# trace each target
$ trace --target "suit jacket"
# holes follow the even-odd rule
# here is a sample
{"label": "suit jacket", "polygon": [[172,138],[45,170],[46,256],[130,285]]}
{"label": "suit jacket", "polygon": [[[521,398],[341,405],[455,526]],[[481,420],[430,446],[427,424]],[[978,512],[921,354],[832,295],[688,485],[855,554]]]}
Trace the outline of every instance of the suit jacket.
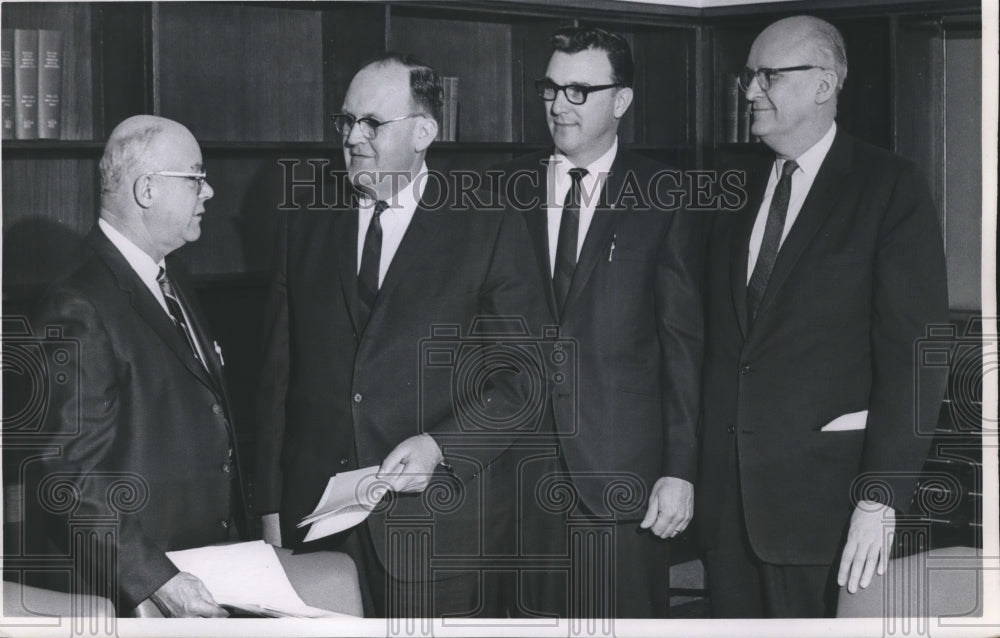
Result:
{"label": "suit jacket", "polygon": [[[945,266],[941,233],[928,190],[912,163],[839,132],[780,251],[754,323],[749,327],[746,318],[747,255],[751,228],[760,206],[773,156],[747,167],[748,198],[740,211],[720,213],[711,233],[707,304],[707,339],[700,487],[696,503],[703,543],[711,546],[718,531],[718,510],[728,488],[724,479],[735,437],[746,526],[753,549],[763,561],[779,564],[832,564],[840,550],[853,505],[860,499],[875,500],[906,510],[928,449],[943,392],[947,368],[915,367],[915,357],[929,325],[948,321]],[[866,429],[822,431],[835,417],[868,409]]]}
{"label": "suit jacket", "polygon": [[[38,501],[31,503],[28,530],[45,554],[70,552],[77,561],[72,575],[85,592],[113,596],[114,591],[94,585],[109,584],[117,568],[118,610],[132,609],[178,572],[163,552],[229,540],[231,519],[246,529],[232,426],[220,358],[207,331],[207,325],[181,272],[168,266],[176,293],[184,304],[207,361],[208,370],[194,355],[184,337],[119,251],[97,227],[87,237],[87,255],[81,267],[46,292],[33,319],[36,330],[48,330],[44,348],[55,350],[65,347],[70,358],[68,382],[50,384],[50,402],[43,428],[50,452],[27,468]],[[76,535],[87,524],[97,526],[91,546],[81,551]],[[47,535],[36,534],[37,526],[47,527]],[[96,533],[110,528],[111,536]]]}
{"label": "suit jacket", "polygon": [[694,482],[696,471],[696,433],[703,337],[701,223],[690,214],[663,206],[672,200],[665,187],[676,182],[661,178],[667,167],[619,148],[584,241],[561,318],[555,304],[550,266],[546,206],[548,153],[532,154],[499,168],[507,176],[501,188],[508,203],[522,210],[533,266],[532,283],[545,293],[544,323],[559,324],[559,337],[572,348],[573,366],[559,365],[567,380],[557,383],[559,370],[551,373],[551,414],[563,457],[577,493],[591,512],[623,521],[643,518],[650,490],[657,477],[672,476]]}
{"label": "suit jacket", "polygon": [[[435,438],[453,472],[440,468],[424,494],[388,494],[367,522],[382,563],[390,574],[407,581],[437,578],[426,565],[409,568],[402,554],[387,552],[386,539],[391,528],[429,534],[433,556],[479,556],[486,536],[499,531],[485,521],[484,515],[510,501],[509,490],[493,492],[490,476],[512,437],[495,433],[458,404],[477,385],[475,374],[463,376],[465,347],[477,341],[469,334],[476,316],[512,315],[530,291],[517,273],[523,260],[508,248],[502,213],[452,210],[443,204],[438,182],[431,178],[382,283],[366,327],[358,323],[357,261],[358,217],[357,209],[288,212],[282,224],[278,258],[267,309],[267,349],[260,396],[261,422],[258,493],[261,512],[280,511],[284,544],[300,545],[305,531],[295,524],[316,506],[330,477],[339,472],[377,465],[404,439],[426,432]],[[312,545],[337,543],[335,538]]]}

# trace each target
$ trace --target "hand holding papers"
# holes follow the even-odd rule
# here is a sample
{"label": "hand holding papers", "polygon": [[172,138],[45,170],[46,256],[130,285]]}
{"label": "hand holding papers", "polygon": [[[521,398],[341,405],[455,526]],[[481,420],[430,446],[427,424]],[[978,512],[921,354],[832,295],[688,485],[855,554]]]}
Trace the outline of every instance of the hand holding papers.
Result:
{"label": "hand holding papers", "polygon": [[331,478],[318,504],[312,513],[302,519],[298,526],[312,525],[305,537],[304,541],[311,541],[340,532],[364,521],[390,488],[387,482],[377,478],[378,466],[373,466],[335,475]]}
{"label": "hand holding papers", "polygon": [[216,545],[167,553],[168,558],[182,571],[197,576],[219,604],[235,615],[246,615],[272,617],[302,617],[313,618],[342,616],[340,614],[306,605],[293,588],[272,547],[261,541],[224,545]]}

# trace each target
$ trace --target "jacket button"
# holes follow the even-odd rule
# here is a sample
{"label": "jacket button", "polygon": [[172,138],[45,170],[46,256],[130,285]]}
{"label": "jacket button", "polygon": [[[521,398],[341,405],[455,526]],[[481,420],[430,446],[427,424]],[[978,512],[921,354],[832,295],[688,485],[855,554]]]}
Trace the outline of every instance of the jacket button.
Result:
{"label": "jacket button", "polygon": [[363,398],[361,394],[360,393],[356,393],[353,397],[353,401],[356,403],[361,403]]}
{"label": "jacket button", "polygon": [[230,463],[226,462],[221,465],[222,472],[226,473],[230,473],[231,471],[231,467]]}
{"label": "jacket button", "polygon": [[223,410],[222,406],[220,404],[216,403],[212,405],[212,412],[217,415],[222,414]]}
{"label": "jacket button", "polygon": [[229,521],[227,520],[220,520],[219,523],[220,527],[224,529],[228,529],[230,525]]}
{"label": "jacket button", "polygon": [[727,427],[727,432],[731,434],[733,434],[735,432],[735,428],[733,424],[728,424]]}
{"label": "jacket button", "polygon": [[744,364],[740,367],[739,372],[741,375],[745,375],[749,373],[752,369],[750,363],[745,363],[747,364]]}
{"label": "jacket button", "polygon": [[349,464],[349,459],[345,457],[340,459],[340,464],[343,466],[345,466]]}

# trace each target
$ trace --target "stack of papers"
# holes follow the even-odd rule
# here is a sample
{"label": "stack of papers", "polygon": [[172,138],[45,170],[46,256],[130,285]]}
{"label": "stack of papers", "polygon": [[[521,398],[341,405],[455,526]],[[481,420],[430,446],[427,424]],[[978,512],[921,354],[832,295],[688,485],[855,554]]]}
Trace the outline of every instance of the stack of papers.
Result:
{"label": "stack of papers", "polygon": [[318,504],[312,513],[303,518],[297,527],[311,526],[305,537],[304,541],[311,541],[334,534],[354,526],[364,521],[389,489],[388,483],[375,477],[380,466],[372,466],[335,475],[331,478]]}
{"label": "stack of papers", "polygon": [[167,552],[168,558],[182,571],[190,573],[199,578],[218,603],[235,615],[246,615],[270,617],[295,617],[316,618],[345,616],[338,613],[306,605],[293,588],[272,546],[261,540],[227,545],[217,545],[178,551]]}

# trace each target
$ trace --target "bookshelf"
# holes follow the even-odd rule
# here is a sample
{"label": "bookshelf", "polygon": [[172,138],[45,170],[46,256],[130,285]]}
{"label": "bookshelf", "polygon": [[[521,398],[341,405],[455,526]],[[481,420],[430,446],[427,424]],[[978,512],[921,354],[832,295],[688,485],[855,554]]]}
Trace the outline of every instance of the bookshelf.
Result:
{"label": "bookshelf", "polygon": [[[208,204],[201,241],[181,249],[180,255],[199,283],[213,328],[227,351],[231,381],[243,448],[252,449],[253,399],[265,274],[270,264],[278,204],[283,198],[281,159],[329,159],[331,169],[342,165],[342,154],[329,115],[339,109],[352,76],[364,61],[388,48],[413,53],[446,75],[460,77],[457,141],[434,143],[428,162],[439,170],[480,170],[525,153],[549,147],[543,105],[534,93],[533,80],[543,75],[549,55],[548,38],[557,27],[574,23],[600,26],[625,34],[636,57],[636,99],[621,127],[622,143],[675,166],[705,168],[765,150],[762,145],[725,142],[725,76],[742,68],[755,34],[778,17],[806,12],[829,19],[844,31],[851,63],[849,79],[840,100],[840,126],[858,136],[911,157],[926,170],[944,217],[953,308],[973,312],[979,308],[978,138],[962,132],[962,118],[979,105],[978,80],[961,70],[977,67],[979,4],[970,0],[905,0],[767,3],[700,10],[608,0],[473,0],[465,2],[252,2],[2,3],[3,28],[57,29],[64,33],[63,140],[2,141],[5,315],[23,313],[47,283],[69,263],[73,247],[95,222],[99,197],[98,162],[106,135],[121,120],[136,113],[156,113],[184,122],[200,141],[215,196]],[[944,153],[951,146],[967,149],[961,159]],[[953,92],[965,102],[963,111],[947,101]]]}

